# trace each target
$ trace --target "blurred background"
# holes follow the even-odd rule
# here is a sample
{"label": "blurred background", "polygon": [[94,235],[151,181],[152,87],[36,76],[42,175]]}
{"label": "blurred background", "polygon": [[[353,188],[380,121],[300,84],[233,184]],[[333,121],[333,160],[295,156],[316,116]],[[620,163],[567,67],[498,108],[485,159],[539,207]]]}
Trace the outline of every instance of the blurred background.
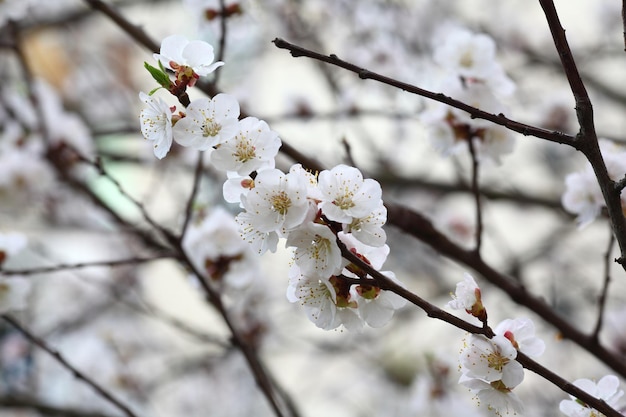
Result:
{"label": "blurred background", "polygon": [[[175,144],[165,160],[157,160],[139,131],[140,93],[157,87],[142,63],[155,64],[151,51],[130,36],[89,1],[59,0],[52,2],[29,0],[27,9],[17,18],[4,9],[11,1],[0,3],[0,136],[0,232],[20,232],[28,236],[28,247],[2,266],[14,270],[136,258],[156,260],[23,274],[34,285],[25,310],[14,315],[79,369],[122,399],[140,416],[274,416],[219,314],[206,302],[190,272],[171,259],[159,259],[159,248],[149,246],[137,230],[153,232],[135,203],[121,192],[111,177],[160,224],[172,229],[180,228],[192,183],[196,153]],[[461,245],[471,249],[475,227],[474,198],[470,191],[472,161],[467,151],[444,157],[434,148],[422,115],[433,106],[425,99],[278,49],[270,42],[277,37],[325,54],[334,54],[361,67],[435,92],[441,84],[441,70],[432,56],[443,33],[456,27],[491,36],[497,44],[497,59],[517,89],[503,100],[510,119],[570,134],[578,132],[574,104],[539,3],[520,0],[494,1],[480,0],[365,0],[167,1],[130,0],[107,2],[158,45],[165,36],[176,34],[207,41],[218,50],[224,27],[226,32],[218,81],[209,76],[212,87],[236,96],[245,112],[268,122],[285,143],[329,168],[341,163],[352,164],[382,184],[384,201],[403,204],[429,217],[439,230]],[[234,320],[303,416],[437,416],[463,408],[463,415],[482,413],[466,388],[458,386],[457,356],[467,335],[407,304],[386,327],[355,334],[344,330],[322,331],[309,322],[301,308],[285,299],[291,254],[280,245],[277,253],[260,256],[252,285],[227,296]],[[626,353],[624,271],[604,261],[619,256],[615,246],[608,254],[610,229],[604,216],[581,230],[561,205],[565,175],[585,169],[584,157],[569,147],[515,134],[515,149],[498,164],[482,164],[480,174],[484,223],[483,258],[544,301],[576,327],[590,333],[596,321],[599,297],[607,274],[611,279],[601,339],[613,352]],[[594,106],[598,135],[618,143],[626,142],[626,77],[621,5],[613,1],[554,1]],[[121,412],[7,324],[0,329],[0,405],[3,415],[119,416]],[[391,253],[383,269],[392,271],[412,291],[443,308],[466,269],[395,228],[386,227]],[[601,377],[611,371],[502,292],[477,276],[491,324],[510,317],[532,317],[548,349],[538,361],[568,380]],[[530,372],[517,391],[527,407],[526,415],[559,416],[558,402],[568,395]],[[195,208],[200,218],[222,205],[234,217],[240,208],[222,201],[223,176],[206,164]],[[63,142],[105,167],[106,176],[64,152]],[[9,143],[29,148],[29,158],[5,150]],[[280,154],[276,166],[286,171],[296,160]],[[225,19],[218,16],[222,6],[233,11]],[[203,97],[201,89],[191,89],[191,98]],[[155,94],[175,104],[164,90]]]}

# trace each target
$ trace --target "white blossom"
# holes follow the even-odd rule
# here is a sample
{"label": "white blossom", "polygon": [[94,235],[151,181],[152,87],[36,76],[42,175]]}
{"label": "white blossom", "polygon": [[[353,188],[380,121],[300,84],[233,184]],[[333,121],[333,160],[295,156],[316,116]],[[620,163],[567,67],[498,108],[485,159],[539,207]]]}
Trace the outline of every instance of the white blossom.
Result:
{"label": "white blossom", "polygon": [[222,287],[226,289],[240,289],[246,286],[253,280],[258,269],[256,256],[252,256],[250,245],[241,238],[238,226],[233,216],[221,207],[217,207],[199,223],[191,223],[184,236],[183,247],[197,269],[204,272],[209,279],[216,281]]}
{"label": "white blossom", "polygon": [[214,62],[214,51],[212,46],[204,41],[196,40],[189,41],[186,37],[179,35],[172,35],[165,38],[162,42],[159,54],[153,54],[154,58],[162,63],[164,67],[175,71],[182,67],[188,67],[192,68],[193,72],[199,76],[204,76],[210,74],[217,68],[225,64],[222,62]]}
{"label": "white blossom", "polygon": [[[383,290],[377,287],[360,284],[356,287],[356,291],[359,297],[357,299],[358,310],[361,317],[369,326],[376,328],[386,325],[391,319],[397,310],[406,305],[406,299],[390,291]],[[381,273],[394,282],[400,284],[392,271],[381,271]]]}
{"label": "white blossom", "polygon": [[[581,171],[568,174],[565,179],[565,190],[562,196],[561,201],[564,208],[569,212],[577,215],[578,228],[583,228],[594,220],[600,213],[605,204],[604,199],[593,170],[588,162]],[[615,181],[622,179],[626,173],[626,153],[622,148],[607,140],[599,140],[600,147],[607,169],[610,178]],[[626,209],[626,191],[621,193],[622,207]]]}
{"label": "white blossom", "polygon": [[241,176],[234,172],[227,172],[227,179],[223,185],[223,195],[226,202],[233,203],[238,203],[242,209],[243,207],[241,204],[241,196],[247,194],[254,185],[254,180],[249,175]]}
{"label": "white blossom", "polygon": [[242,238],[252,245],[252,250],[257,252],[261,255],[267,251],[276,252],[279,238],[278,233],[274,231],[264,232],[259,231],[254,225],[254,216],[247,212],[242,212],[237,215],[235,219],[240,228]]}
{"label": "white blossom", "polygon": [[205,151],[234,137],[239,131],[238,117],[240,112],[239,103],[233,96],[221,93],[211,99],[203,98],[192,101],[187,108],[186,116],[178,121],[173,130],[174,138],[178,144],[201,151]]}
{"label": "white blossom", "polygon": [[[377,270],[381,268],[385,262],[390,252],[390,249],[388,245],[384,245],[376,247],[367,245],[363,243],[350,233],[339,232],[337,236],[344,244],[348,250],[352,252],[373,268]],[[348,263],[347,259],[344,264]]]}
{"label": "white blossom", "polygon": [[515,360],[517,352],[508,339],[503,336],[497,335],[490,339],[484,336],[471,334],[467,346],[461,351],[460,359],[463,375],[468,378],[475,378],[483,380],[489,383],[497,381],[501,381],[509,390],[520,384],[524,377],[523,368],[521,364]]}
{"label": "white blossom", "polygon": [[306,197],[306,179],[296,173],[285,174],[276,168],[259,172],[254,181],[254,187],[246,195],[241,197],[242,205],[250,216],[251,225],[257,230],[264,233],[269,232],[279,232],[283,233],[300,225],[305,218],[309,209],[309,203]]}
{"label": "white blossom", "polygon": [[358,313],[354,289],[337,277],[321,278],[304,274],[296,263],[290,270],[290,282],[287,292],[287,297],[290,302],[294,303],[298,302],[304,307],[308,317],[317,327],[327,330],[334,329],[342,325],[347,329],[353,331],[360,331],[365,324]]}
{"label": "white blossom", "polygon": [[515,85],[506,75],[496,59],[496,46],[494,40],[486,34],[475,34],[465,29],[445,27],[439,32],[439,36],[435,38],[436,46],[434,53],[434,60],[442,67],[454,75],[463,77],[467,83],[484,83],[496,92],[502,95],[509,95],[514,91]]}
{"label": "white blossom", "polygon": [[486,319],[487,315],[486,310],[482,303],[480,289],[472,276],[468,273],[464,273],[464,280],[458,283],[457,282],[455,294],[452,295],[453,300],[449,301],[446,306],[456,310],[464,310],[468,313],[482,320]]}
{"label": "white blossom", "polygon": [[217,145],[217,149],[210,154],[211,161],[216,168],[226,171],[234,171],[241,175],[247,175],[254,171],[266,168],[274,168],[275,163],[274,159],[277,154],[281,144],[280,140],[277,133],[272,131],[267,124],[263,121],[253,117],[247,117],[239,122],[239,132],[233,137],[223,141]]}
{"label": "white blossom", "polygon": [[[588,379],[579,379],[573,382],[574,385],[594,397],[604,401],[609,407],[616,408],[618,400],[625,392],[619,389],[620,382],[616,376],[608,375],[602,378],[596,383]],[[562,413],[570,417],[597,417],[602,415],[582,401],[570,395],[571,400],[562,400],[559,405],[559,408]]]}
{"label": "white blossom", "polygon": [[318,186],[322,196],[321,210],[329,220],[345,223],[351,223],[353,218],[361,218],[369,215],[380,206],[381,202],[382,191],[379,183],[371,179],[364,179],[360,171],[356,168],[343,165],[339,165],[330,170],[323,170],[318,177]]}
{"label": "white blossom", "polygon": [[523,404],[519,397],[510,389],[502,384],[500,380],[490,383],[484,381],[480,379],[462,378],[460,383],[474,392],[479,401],[479,405],[486,408],[491,413],[499,417],[512,414],[521,414],[524,410]]}
{"label": "white blossom", "polygon": [[381,227],[386,223],[387,217],[387,210],[381,199],[380,205],[364,217],[353,217],[350,223],[345,223],[343,226],[343,231],[351,233],[355,238],[368,245],[377,247],[385,245],[386,239],[386,231]]}
{"label": "white blossom", "polygon": [[318,327],[327,330],[335,328],[336,302],[336,294],[334,288],[327,279],[313,278],[308,278],[302,275],[300,269],[294,264],[290,270],[290,276],[289,285],[287,291],[287,299],[293,303],[300,303],[304,308],[308,318],[312,322]]}
{"label": "white blossom", "polygon": [[305,275],[316,277],[327,278],[340,272],[342,268],[342,261],[341,252],[336,242],[336,237],[328,227],[324,225],[309,222],[298,228],[290,232],[287,238],[286,246],[291,247],[295,247],[294,256],[294,261]]}
{"label": "white blossom", "polygon": [[148,106],[141,111],[140,116],[141,130],[144,138],[152,142],[154,154],[158,159],[164,158],[171,148],[173,135],[172,126],[172,112],[169,106],[165,101],[158,97],[150,96],[140,91],[139,97]]}
{"label": "white blossom", "polygon": [[498,324],[494,329],[494,333],[505,337],[510,340],[514,347],[528,356],[533,357],[541,356],[545,349],[545,343],[535,335],[535,327],[533,322],[528,318],[517,318],[515,319],[506,319]]}

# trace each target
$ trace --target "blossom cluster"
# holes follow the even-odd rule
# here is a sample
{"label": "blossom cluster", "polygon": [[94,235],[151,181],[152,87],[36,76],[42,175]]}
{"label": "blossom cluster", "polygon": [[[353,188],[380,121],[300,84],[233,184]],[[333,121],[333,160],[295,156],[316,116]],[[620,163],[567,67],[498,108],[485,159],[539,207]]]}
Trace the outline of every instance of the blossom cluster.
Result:
{"label": "blossom cluster", "polygon": [[[580,171],[568,174],[565,179],[565,190],[562,196],[562,203],[564,208],[569,212],[577,215],[577,222],[580,228],[590,224],[600,213],[605,204],[602,193],[591,165],[587,163],[586,167]],[[612,180],[617,181],[622,179],[626,173],[626,150],[619,146],[608,140],[600,140],[599,142],[601,153],[606,165],[609,176]],[[621,197],[622,207],[626,210],[626,193],[622,192]]]}
{"label": "blossom cluster", "polygon": [[[496,59],[496,48],[494,40],[486,34],[475,34],[467,30],[458,28],[447,29],[434,38],[434,59],[444,73],[436,89],[457,100],[489,113],[495,114],[506,113],[506,108],[499,97],[508,96],[514,91],[515,86]],[[456,154],[467,149],[470,140],[479,160],[500,163],[500,158],[513,150],[514,139],[510,131],[504,127],[487,121],[473,118],[467,113],[440,103],[435,103],[420,116],[427,129],[433,146],[445,156]]]}
{"label": "blossom cluster", "polygon": [[[469,388],[487,409],[499,416],[504,412],[522,413],[523,409],[522,401],[512,390],[524,380],[523,366],[516,360],[518,350],[530,357],[535,357],[541,355],[545,349],[545,343],[535,336],[535,328],[533,322],[527,318],[507,319],[498,324],[493,331],[495,335],[491,338],[481,335],[471,334],[460,354],[460,368],[462,373],[459,383]],[[454,309],[464,310],[469,314],[480,319],[484,323],[488,322],[486,310],[482,303],[480,289],[471,275],[465,274],[464,281],[458,284],[453,300],[447,305]]]}
{"label": "blossom cluster", "polygon": [[[154,143],[155,157],[164,158],[174,141],[183,146],[208,153],[213,167],[227,174],[223,189],[225,201],[239,205],[244,210],[236,216],[243,238],[260,254],[276,251],[279,239],[285,239],[287,247],[293,248],[294,263],[291,269],[287,299],[303,305],[310,320],[322,329],[333,329],[342,325],[349,329],[361,329],[365,323],[376,328],[386,324],[397,309],[406,304],[404,299],[390,292],[382,290],[366,272],[342,258],[341,245],[374,269],[381,269],[389,250],[384,229],[387,212],[383,204],[380,184],[372,179],[365,179],[357,168],[342,165],[313,174],[297,163],[286,173],[275,167],[275,158],[281,145],[280,137],[263,121],[250,116],[240,120],[239,102],[233,96],[221,93],[211,98],[201,98],[190,102],[185,111],[173,115],[173,110],[165,101],[141,92],[140,97],[147,105],[140,115],[143,136]],[[192,86],[198,78],[216,69],[212,46],[200,41],[190,41],[175,35],[164,40],[159,54],[155,54],[161,65],[175,71],[176,82],[159,81],[173,90]],[[382,272],[389,280],[396,281],[393,272]]]}

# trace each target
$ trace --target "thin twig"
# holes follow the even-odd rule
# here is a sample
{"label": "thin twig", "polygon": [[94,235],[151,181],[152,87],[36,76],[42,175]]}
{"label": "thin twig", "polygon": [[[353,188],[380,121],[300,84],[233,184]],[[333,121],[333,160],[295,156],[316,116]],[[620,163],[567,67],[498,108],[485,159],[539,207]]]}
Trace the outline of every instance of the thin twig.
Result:
{"label": "thin twig", "polygon": [[598,314],[595,327],[591,337],[598,342],[599,339],[599,334],[602,328],[608,290],[611,279],[610,269],[612,261],[611,256],[614,247],[615,237],[611,230],[607,248],[604,259],[604,281],[601,293],[598,299]]}
{"label": "thin twig", "polygon": [[5,394],[4,396],[0,396],[0,408],[30,410],[35,411],[45,416],[74,417],[116,417],[109,414],[105,414],[100,412],[84,410],[74,408],[62,407],[55,405],[44,403],[41,399],[28,396],[9,394]]}
{"label": "thin twig", "polygon": [[137,417],[137,415],[131,411],[129,407],[124,404],[110,392],[73,366],[57,351],[51,347],[43,340],[34,335],[14,318],[8,314],[4,314],[0,317],[21,333],[34,344],[49,354],[60,364],[73,374],[76,378],[81,380],[88,385],[102,397],[113,405],[129,417]]}
{"label": "thin twig", "polygon": [[479,257],[480,255],[481,245],[482,241],[483,227],[481,199],[479,184],[479,163],[475,145],[471,137],[467,140],[472,162],[472,170],[471,187],[475,202],[475,217],[476,221],[475,244],[475,251]]}
{"label": "thin twig", "polygon": [[351,166],[356,167],[357,167],[354,160],[352,153],[350,144],[347,140],[345,136],[341,138],[341,143],[345,151],[346,155],[346,163]]}
{"label": "thin twig", "polygon": [[396,88],[443,103],[467,112],[474,118],[487,120],[524,135],[530,135],[553,142],[564,144],[573,144],[574,137],[561,132],[551,131],[519,122],[508,118],[502,113],[497,115],[489,113],[447,96],[441,93],[437,93],[381,75],[338,58],[334,53],[327,56],[290,43],[277,37],[273,42],[279,49],[288,49],[293,57],[307,57],[334,65],[355,73],[362,79],[371,79]]}
{"label": "thin twig", "polygon": [[94,162],[85,157],[81,157],[81,161],[90,165],[97,169],[99,173],[110,181],[116,188],[121,195],[122,195],[138,208],[142,216],[152,227],[160,232],[170,241],[174,238],[174,234],[163,226],[156,222],[147,211],[143,204],[130,195],[122,186],[120,182],[108,173],[104,167],[104,166],[99,158]]}
{"label": "thin twig", "polygon": [[150,262],[163,259],[173,258],[176,256],[171,253],[166,253],[145,258],[139,257],[108,261],[80,262],[82,263],[66,264],[62,263],[47,267],[32,268],[17,270],[7,270],[0,268],[0,275],[13,276],[18,275],[22,276],[49,273],[86,268],[91,267],[113,267],[125,265],[132,265]]}
{"label": "thin twig", "polygon": [[183,241],[193,214],[193,205],[198,192],[200,183],[202,178],[203,166],[204,152],[198,152],[198,158],[195,169],[192,189],[186,203],[185,211],[184,220],[182,228],[180,235],[180,241]]}
{"label": "thin twig", "polygon": [[[225,0],[219,0],[220,14],[219,12],[220,24],[220,37],[218,45],[218,52],[217,56],[216,61],[223,61],[225,54],[226,43],[227,33],[227,17]],[[221,72],[219,69],[215,73],[212,83],[217,87]]]}

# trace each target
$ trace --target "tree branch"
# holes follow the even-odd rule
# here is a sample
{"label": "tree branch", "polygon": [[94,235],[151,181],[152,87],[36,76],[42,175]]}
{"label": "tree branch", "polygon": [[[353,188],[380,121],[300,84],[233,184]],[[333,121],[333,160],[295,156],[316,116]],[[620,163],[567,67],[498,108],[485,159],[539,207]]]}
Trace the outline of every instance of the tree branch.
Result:
{"label": "tree branch", "polygon": [[34,344],[39,347],[50,355],[60,364],[73,374],[76,378],[81,380],[92,388],[97,394],[117,408],[129,417],[138,417],[131,409],[123,403],[111,393],[72,365],[57,351],[53,349],[43,340],[35,336],[14,318],[7,314],[2,314],[2,319],[8,323],[21,333]]}
{"label": "tree branch", "polygon": [[333,54],[327,56],[290,43],[277,37],[273,42],[279,49],[288,49],[293,57],[307,57],[334,65],[355,73],[362,79],[371,79],[432,100],[446,104],[469,113],[474,118],[483,119],[505,127],[526,136],[530,135],[560,144],[572,144],[574,137],[561,132],[551,131],[512,120],[501,113],[497,115],[486,112],[449,97],[441,93],[437,93],[384,76],[342,60]]}

